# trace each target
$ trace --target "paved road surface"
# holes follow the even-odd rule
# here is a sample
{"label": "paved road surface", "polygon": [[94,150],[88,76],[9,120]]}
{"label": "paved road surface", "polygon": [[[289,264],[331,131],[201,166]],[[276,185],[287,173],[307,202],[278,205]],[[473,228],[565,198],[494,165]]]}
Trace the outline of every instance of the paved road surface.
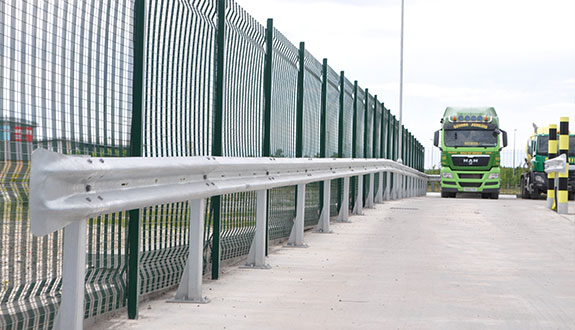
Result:
{"label": "paved road surface", "polygon": [[97,322],[91,329],[315,329],[575,329],[575,205],[570,205],[573,214],[560,216],[544,208],[545,201],[526,201],[514,199],[487,200],[477,199],[441,199],[437,195],[385,203],[352,218],[353,224],[333,224],[333,234],[306,233],[307,249],[275,247],[269,258],[272,270],[252,270],[235,267],[227,268],[218,281],[205,281],[205,294],[213,301],[206,305],[164,303],[173,293],[160,300],[141,303],[141,318],[130,322],[123,313],[110,320]]}

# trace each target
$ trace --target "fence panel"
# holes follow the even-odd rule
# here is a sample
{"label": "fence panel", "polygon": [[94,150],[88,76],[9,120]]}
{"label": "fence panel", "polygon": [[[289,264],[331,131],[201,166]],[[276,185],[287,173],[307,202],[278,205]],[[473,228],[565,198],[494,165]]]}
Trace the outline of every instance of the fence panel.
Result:
{"label": "fence panel", "polygon": [[[0,2],[0,124],[3,130],[0,146],[0,251],[2,263],[0,270],[0,328],[51,328],[58,302],[61,283],[61,256],[63,235],[61,231],[41,238],[32,236],[29,230],[28,202],[29,159],[32,148],[41,147],[68,154],[81,154],[97,156],[124,156],[128,154],[131,111],[132,41],[133,1],[32,1],[8,0]],[[125,306],[125,270],[126,222],[124,212],[89,220],[88,228],[88,243],[86,273],[86,318]]]}
{"label": "fence panel", "polygon": [[[226,7],[224,63],[224,101],[222,130],[223,140],[223,156],[248,157],[257,157],[262,155],[263,131],[263,76],[265,57],[265,27],[259,23],[234,1],[228,0]],[[247,192],[222,196],[221,212],[221,261],[248,254],[255,231],[256,192]]]}
{"label": "fence panel", "polygon": [[[274,27],[273,34],[272,100],[271,127],[271,149],[273,157],[295,157],[296,112],[294,110],[297,106],[298,54],[299,50]],[[290,233],[295,213],[295,197],[296,191],[295,187],[283,187],[270,190],[269,202],[268,231],[269,238],[273,240],[288,237]]]}
{"label": "fence panel", "polygon": [[[305,64],[303,110],[303,157],[320,157],[320,139],[322,82],[321,78],[322,72],[322,64],[310,53],[306,49],[304,62]],[[317,224],[321,209],[320,191],[321,183],[317,182],[306,185],[305,226],[312,226]]]}
{"label": "fence panel", "polygon": [[[327,68],[326,109],[327,115],[326,122],[327,126],[326,147],[326,157],[338,157],[339,122],[339,112],[340,90],[339,86],[340,78],[338,74],[329,66]],[[338,207],[340,190],[339,189],[341,180],[332,180],[331,184],[330,203],[330,216],[336,216],[338,211]]]}
{"label": "fence panel", "polygon": [[[146,40],[143,123],[143,155],[147,157],[187,156],[210,155],[211,151],[214,66],[213,62],[214,52],[216,5],[215,0],[202,0],[191,6],[182,2],[150,0],[148,4],[146,22],[147,27]],[[172,286],[177,284],[182,273],[188,251],[188,202],[153,206],[144,209],[141,216],[140,294],[146,294]],[[211,233],[209,222],[207,222],[206,235]]]}

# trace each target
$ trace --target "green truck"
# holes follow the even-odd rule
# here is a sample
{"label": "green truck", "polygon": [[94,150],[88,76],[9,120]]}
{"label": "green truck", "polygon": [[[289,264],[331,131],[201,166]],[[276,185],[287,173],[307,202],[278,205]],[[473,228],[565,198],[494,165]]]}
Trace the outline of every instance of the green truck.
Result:
{"label": "green truck", "polygon": [[498,199],[500,191],[500,150],[507,145],[507,133],[499,128],[499,120],[494,107],[447,107],[441,120],[442,128],[434,133],[434,145],[441,150],[441,197],[455,197],[458,192],[467,192],[480,193],[482,198]]}
{"label": "green truck", "polygon": [[[549,126],[543,127],[537,127],[534,123],[534,132],[527,142],[526,152],[527,156],[525,160],[527,167],[527,172],[523,173],[520,178],[521,196],[524,199],[538,199],[547,193],[548,187],[547,175],[544,171],[544,163],[548,158]],[[571,170],[575,163],[575,135],[569,135],[569,160],[570,168],[568,182],[568,200],[575,200],[575,171]]]}

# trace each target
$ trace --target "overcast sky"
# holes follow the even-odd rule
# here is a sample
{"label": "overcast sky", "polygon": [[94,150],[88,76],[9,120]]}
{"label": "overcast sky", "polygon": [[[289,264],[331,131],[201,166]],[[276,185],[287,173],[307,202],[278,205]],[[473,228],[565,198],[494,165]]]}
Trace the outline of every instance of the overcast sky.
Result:
{"label": "overcast sky", "polygon": [[[517,129],[517,149],[523,148],[532,130],[532,122],[541,126],[559,122],[559,116],[571,116],[571,131],[575,131],[575,0],[549,0],[543,1],[521,0],[405,0],[404,82],[403,123],[427,147],[426,154],[430,154],[433,134],[440,126],[439,121],[446,106],[494,106],[500,116],[502,128],[508,132],[510,147],[513,148],[513,131]],[[331,67],[337,72],[344,70],[350,80],[358,80],[361,87],[366,88],[397,115],[399,111],[399,73],[401,0],[236,0],[264,26],[267,18],[274,18],[274,26],[295,44],[305,40],[307,49],[318,59],[327,58]],[[428,155],[426,168],[430,160]]]}

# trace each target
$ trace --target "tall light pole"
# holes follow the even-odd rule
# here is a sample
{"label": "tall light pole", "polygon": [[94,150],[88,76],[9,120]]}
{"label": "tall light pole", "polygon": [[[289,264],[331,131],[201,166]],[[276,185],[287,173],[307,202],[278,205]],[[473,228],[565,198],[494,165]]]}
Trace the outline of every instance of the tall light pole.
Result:
{"label": "tall light pole", "polygon": [[398,151],[398,157],[397,162],[402,163],[401,155],[402,149],[402,142],[403,138],[402,133],[402,107],[403,85],[403,49],[404,27],[404,0],[402,0],[401,5],[401,27],[400,50],[400,84],[399,107],[399,128]]}
{"label": "tall light pole", "polygon": [[517,129],[514,129],[514,135],[513,152],[513,168],[512,172],[514,177],[515,175],[515,158],[516,150],[515,151],[516,142],[515,144],[516,138],[516,133]]}

